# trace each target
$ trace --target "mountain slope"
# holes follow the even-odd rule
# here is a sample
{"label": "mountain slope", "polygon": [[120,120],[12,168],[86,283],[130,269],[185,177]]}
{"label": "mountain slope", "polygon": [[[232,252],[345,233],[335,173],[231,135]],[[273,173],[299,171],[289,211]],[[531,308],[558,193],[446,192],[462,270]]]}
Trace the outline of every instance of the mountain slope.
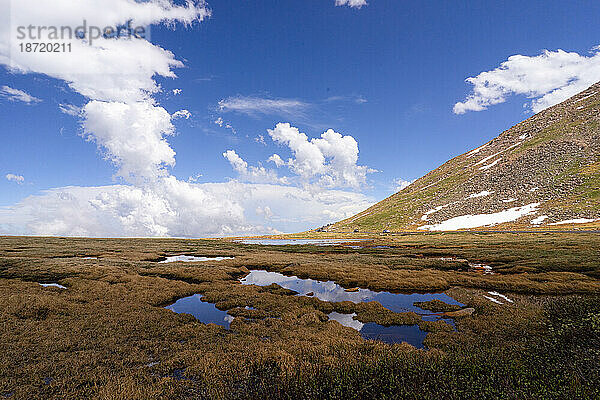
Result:
{"label": "mountain slope", "polygon": [[583,92],[520,123],[479,148],[454,158],[416,181],[408,187],[355,216],[328,227],[328,231],[343,231],[418,230],[427,231],[493,227],[497,229],[561,228],[589,226],[595,219],[596,225],[600,220],[600,82]]}

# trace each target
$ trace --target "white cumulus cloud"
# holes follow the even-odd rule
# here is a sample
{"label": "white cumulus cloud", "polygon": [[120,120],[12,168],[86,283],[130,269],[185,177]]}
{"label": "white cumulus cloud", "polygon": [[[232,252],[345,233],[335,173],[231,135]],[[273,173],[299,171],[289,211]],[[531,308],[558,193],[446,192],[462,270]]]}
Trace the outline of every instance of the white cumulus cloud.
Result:
{"label": "white cumulus cloud", "polygon": [[[188,116],[183,110],[171,116],[153,96],[162,90],[155,78],[176,78],[173,69],[184,66],[171,52],[142,38],[126,40],[98,38],[92,44],[76,39],[70,41],[73,47],[70,53],[51,54],[41,58],[38,54],[17,52],[16,42],[9,40],[11,26],[26,25],[77,27],[85,19],[89,26],[113,26],[132,20],[134,25],[166,24],[174,27],[178,22],[188,25],[204,19],[210,14],[202,0],[191,0],[179,5],[167,0],[152,0],[141,2],[130,0],[54,0],[51,8],[40,7],[36,0],[12,1],[10,26],[0,26],[0,62],[15,74],[43,74],[61,80],[87,100],[81,109],[82,137],[97,145],[107,159],[117,167],[117,174],[127,184],[97,187],[68,187],[52,189],[27,198],[12,206],[0,208],[0,233],[81,236],[170,236],[193,237],[267,233],[277,232],[271,225],[288,232],[301,230],[346,218],[370,206],[374,200],[359,193],[337,190],[315,190],[285,185],[287,180],[261,165],[251,166],[232,150],[224,154],[239,174],[239,178],[225,183],[199,184],[177,180],[169,171],[175,163],[175,152],[166,139],[175,132],[173,118]],[[354,139],[327,131],[322,137],[311,141],[324,158],[319,177],[344,186],[353,186],[364,179],[363,167],[356,166],[358,147]],[[295,100],[251,99],[236,98],[221,103],[223,110],[247,113],[297,113],[308,105]],[[79,115],[75,107],[62,104],[61,111],[71,115]],[[293,166],[302,169],[303,160],[295,157]],[[220,124],[233,131],[233,127],[220,119]]]}
{"label": "white cumulus cloud", "polygon": [[411,185],[414,181],[409,181],[402,178],[398,178],[394,180],[395,191],[397,192],[402,190]]}
{"label": "white cumulus cloud", "polygon": [[187,120],[188,119],[192,116],[191,112],[190,112],[186,109],[181,109],[183,110],[176,111],[172,116],[173,119],[176,119],[183,118]]}
{"label": "white cumulus cloud", "polygon": [[[303,231],[322,224],[347,218],[374,204],[373,199],[358,193],[330,190],[313,193],[296,187],[266,184],[246,184],[233,181],[225,183],[193,184],[180,181],[171,176],[158,179],[151,187],[118,185],[99,187],[69,187],[53,189],[36,196],[31,196],[13,206],[0,208],[0,234],[28,234],[48,236],[121,237],[199,237],[266,234]],[[274,223],[278,229],[271,228]]]}
{"label": "white cumulus cloud", "polygon": [[85,120],[84,124],[85,136],[88,140],[97,142],[98,146],[106,151],[106,157],[119,167],[118,175],[132,182],[137,178],[155,178],[167,174],[165,167],[175,165],[175,153],[164,137],[170,135],[175,131],[171,121],[171,116],[164,108],[152,105],[148,102],[135,102],[130,104],[118,102],[105,102],[93,100],[84,107]]}
{"label": "white cumulus cloud", "polygon": [[222,154],[229,162],[234,169],[239,175],[242,180],[255,183],[273,183],[288,184],[289,182],[286,177],[279,177],[275,171],[265,168],[261,165],[255,166],[249,166],[247,162],[240,157],[234,150],[229,150]]}
{"label": "white cumulus cloud", "polygon": [[6,174],[5,177],[8,181],[15,182],[18,184],[23,184],[25,180],[26,179],[22,176],[9,173],[10,174]]}
{"label": "white cumulus cloud", "polygon": [[330,129],[323,133],[320,138],[308,139],[307,135],[303,133],[288,123],[278,123],[274,129],[268,131],[271,138],[277,143],[288,146],[295,157],[288,159],[287,164],[291,171],[296,174],[306,183],[316,179],[318,185],[326,187],[350,187],[357,188],[366,183],[366,174],[373,171],[367,167],[357,165],[359,152],[358,144],[352,136],[344,136]]}
{"label": "white cumulus cloud", "polygon": [[277,167],[281,167],[281,166],[285,165],[285,163],[281,157],[277,154],[274,154],[270,156],[267,161],[269,162],[273,162]]}
{"label": "white cumulus cloud", "polygon": [[474,86],[471,94],[462,102],[455,103],[453,111],[457,114],[462,114],[468,111],[482,111],[493,105],[505,102],[510,95],[524,95],[532,99],[528,106],[535,113],[557,104],[582,91],[600,80],[600,49],[596,47],[589,56],[561,50],[553,51],[545,51],[541,54],[536,56],[515,55],[510,57],[497,68],[466,79],[466,81]]}

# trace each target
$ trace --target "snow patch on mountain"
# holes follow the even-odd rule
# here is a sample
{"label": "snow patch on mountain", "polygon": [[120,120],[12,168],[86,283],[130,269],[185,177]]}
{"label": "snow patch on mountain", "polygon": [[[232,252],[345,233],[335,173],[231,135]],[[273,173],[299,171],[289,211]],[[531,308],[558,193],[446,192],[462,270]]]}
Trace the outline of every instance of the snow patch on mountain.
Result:
{"label": "snow patch on mountain", "polygon": [[421,220],[426,221],[428,220],[429,215],[430,215],[439,211],[449,206],[451,204],[447,204],[445,205],[439,206],[426,212],[421,218]]}
{"label": "snow patch on mountain", "polygon": [[542,215],[532,220],[531,223],[533,225],[538,225],[542,224],[545,220],[549,218],[548,216],[544,215]]}
{"label": "snow patch on mountain", "polygon": [[583,218],[579,218],[577,219],[573,219],[561,221],[553,223],[548,224],[550,225],[554,225],[573,224],[578,224],[589,223],[593,222],[600,221],[600,219],[591,219]]}
{"label": "snow patch on mountain", "polygon": [[479,170],[486,170],[496,165],[502,158],[499,158],[490,164],[480,167]]}
{"label": "snow patch on mountain", "polygon": [[492,226],[503,223],[512,222],[522,217],[536,212],[540,204],[541,203],[532,203],[521,207],[517,207],[495,213],[488,214],[466,215],[456,217],[442,222],[438,224],[422,226],[416,229],[422,230],[437,231],[447,231],[463,229],[468,229],[487,226]]}
{"label": "snow patch on mountain", "polygon": [[484,191],[474,194],[472,194],[468,197],[472,199],[473,198],[485,197],[490,195],[494,193],[494,191],[489,192],[491,191],[484,190]]}

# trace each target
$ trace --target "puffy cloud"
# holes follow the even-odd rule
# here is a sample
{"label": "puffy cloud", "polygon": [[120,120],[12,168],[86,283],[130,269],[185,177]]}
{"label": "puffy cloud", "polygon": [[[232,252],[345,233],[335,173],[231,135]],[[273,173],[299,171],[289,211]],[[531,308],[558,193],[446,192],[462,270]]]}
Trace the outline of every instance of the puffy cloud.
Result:
{"label": "puffy cloud", "polygon": [[119,167],[118,175],[132,182],[141,179],[155,178],[167,174],[165,167],[175,165],[175,153],[163,136],[173,134],[174,128],[171,122],[171,116],[164,108],[152,105],[147,102],[136,102],[131,104],[116,102],[104,102],[95,100],[88,103],[84,108],[84,135],[88,140],[97,142],[98,146],[106,151],[106,157]]}
{"label": "puffy cloud", "polygon": [[263,184],[245,184],[234,181],[225,183],[203,184],[193,184],[179,181],[172,177],[161,178],[151,187],[137,187],[125,185],[98,187],[68,187],[49,190],[38,196],[31,196],[11,207],[0,208],[0,233],[64,236],[119,237],[201,237],[231,235],[278,233],[268,225],[275,224],[279,230],[288,232],[301,231],[330,222],[346,218],[373,205],[373,199],[357,193],[331,190],[313,193],[297,187]]}
{"label": "puffy cloud", "polygon": [[248,115],[265,114],[272,114],[288,116],[297,116],[302,114],[310,105],[307,103],[293,99],[272,99],[253,97],[237,96],[221,100],[218,104],[218,109],[223,112],[236,112]]}
{"label": "puffy cloud", "polygon": [[229,150],[222,154],[230,163],[235,170],[239,173],[242,174],[247,172],[248,164],[233,150]]}
{"label": "puffy cloud", "polygon": [[22,176],[9,173],[10,174],[6,174],[5,177],[8,181],[15,182],[18,184],[23,184],[25,180],[26,179]]}
{"label": "puffy cloud", "polygon": [[257,182],[266,183],[275,183],[288,184],[289,182],[286,177],[279,178],[276,172],[265,168],[261,165],[257,166],[249,166],[247,162],[242,159],[234,150],[229,150],[222,154],[229,162],[234,169],[239,175],[241,179],[250,182],[259,183]]}
{"label": "puffy cloud", "polygon": [[327,187],[352,187],[357,188],[366,183],[366,174],[374,171],[365,166],[357,165],[359,151],[357,141],[351,136],[344,136],[330,129],[322,134],[320,138],[308,139],[307,135],[301,132],[296,128],[287,123],[280,123],[272,130],[267,131],[274,141],[290,148],[294,156],[286,162],[292,172],[296,174],[306,183],[317,180],[317,184]]}
{"label": "puffy cloud", "polygon": [[402,178],[398,178],[394,180],[395,192],[401,191],[413,183],[415,181],[408,181]]}
{"label": "puffy cloud", "polygon": [[367,6],[368,4],[366,0],[336,0],[335,3],[336,6],[347,6],[355,8],[359,8],[359,9],[364,6]]}
{"label": "puffy cloud", "polygon": [[99,39],[91,46],[79,41],[72,41],[73,50],[69,53],[48,53],[49,57],[41,57],[32,53],[13,52],[11,59],[6,62],[13,72],[26,73],[42,73],[65,81],[74,90],[88,98],[105,101],[117,101],[130,102],[147,100],[150,95],[160,90],[153,78],[154,75],[174,78],[175,74],[171,71],[171,67],[182,67],[181,62],[175,59],[172,53],[141,39],[133,40]]}
{"label": "puffy cloud", "polygon": [[[49,190],[37,196],[31,196],[13,206],[0,209],[0,232],[15,234],[87,236],[171,236],[194,237],[277,232],[265,224],[266,219],[280,230],[297,231],[348,217],[371,205],[373,201],[360,193],[284,186],[286,178],[278,178],[276,173],[261,166],[250,166],[234,152],[225,152],[226,157],[235,167],[243,181],[264,183],[242,183],[236,180],[225,183],[201,184],[179,181],[167,169],[175,164],[175,153],[166,138],[174,133],[173,118],[152,96],[161,90],[155,77],[176,78],[172,69],[183,66],[172,53],[143,39],[126,40],[98,38],[93,41],[72,40],[72,52],[39,58],[39,54],[15,52],[16,41],[4,40],[10,37],[7,26],[0,26],[0,62],[16,73],[41,73],[64,81],[75,91],[87,98],[88,103],[82,107],[82,136],[95,143],[118,168],[118,174],[130,184],[101,187],[68,187]],[[190,24],[209,15],[203,1],[188,1],[181,7],[167,0],[153,0],[142,2],[130,0],[83,0],[76,2],[68,0],[55,0],[52,7],[44,9],[33,0],[12,1],[10,25],[79,26],[85,18],[89,25],[112,26],[131,20],[136,24],[182,23]],[[223,110],[250,113],[298,112],[305,103],[267,99],[252,111],[243,101],[223,103]],[[338,157],[342,166],[342,154],[327,147],[325,143],[320,145],[324,160],[324,172],[332,172],[333,158]],[[63,105],[62,111],[75,115],[75,108]],[[346,145],[351,143],[340,136],[330,138]]]}
{"label": "puffy cloud", "polygon": [[182,89],[176,89],[178,88],[172,90],[173,95],[178,95],[182,93]]}
{"label": "puffy cloud", "polygon": [[600,48],[595,48],[590,56],[581,55],[574,52],[569,53],[562,50],[552,51],[545,51],[541,54],[533,57],[521,55],[515,55],[510,57],[497,68],[467,79],[465,81],[474,85],[472,93],[462,102],[455,103],[453,111],[457,114],[462,114],[468,111],[482,111],[493,105],[505,102],[510,95],[524,95],[533,99],[529,105],[532,111],[536,113],[561,102],[578,93],[600,80]]}
{"label": "puffy cloud", "polygon": [[[15,33],[6,31],[12,27],[1,26],[0,39],[0,61],[16,73],[40,73],[63,80],[74,90],[90,100],[82,109],[84,137],[97,143],[106,153],[106,157],[115,163],[119,168],[118,174],[131,182],[159,177],[167,174],[165,167],[174,165],[175,153],[163,137],[174,132],[170,113],[156,104],[151,95],[161,90],[154,76],[176,77],[171,68],[183,66],[171,52],[153,44],[143,38],[98,38],[93,40],[66,39],[72,46],[71,52],[49,53],[42,57],[34,52],[15,51],[19,40],[10,40]],[[89,27],[116,26],[130,20],[136,25],[164,23],[173,24],[178,21],[188,25],[209,15],[203,1],[187,1],[183,7],[166,0],[153,0],[145,2],[137,2],[129,0],[84,0],[76,2],[65,0],[55,0],[51,9],[43,9],[33,0],[11,1],[11,26],[68,26],[74,29],[85,21]],[[63,111],[74,115],[75,109],[69,106],[62,106]],[[42,35],[48,35],[49,31],[44,31]]]}
{"label": "puffy cloud", "polygon": [[187,120],[188,119],[193,115],[186,109],[182,109],[174,113],[172,116],[173,119],[183,118]]}
{"label": "puffy cloud", "polygon": [[281,166],[285,165],[285,163],[281,157],[277,154],[274,154],[270,156],[267,161],[269,162],[273,162],[277,167],[281,167]]}
{"label": "puffy cloud", "polygon": [[[117,26],[131,20],[133,26],[163,23],[174,24],[177,20],[187,25],[208,17],[209,13],[203,1],[188,1],[185,6],[179,6],[165,0],[154,0],[143,2],[128,0],[83,0],[75,2],[68,0],[54,0],[51,8],[40,7],[37,0],[12,1],[7,9],[10,13],[11,23],[0,26],[0,63],[8,66],[13,72],[45,74],[65,81],[76,91],[91,99],[107,101],[139,101],[160,90],[152,76],[176,77],[170,68],[183,65],[171,53],[143,39],[124,40],[100,37],[92,41],[72,38],[52,39],[54,43],[69,43],[72,47],[70,52],[47,53],[42,57],[38,52],[20,52],[17,26],[70,27],[74,30],[85,22],[88,27],[98,27]],[[34,28],[35,42],[49,41],[50,30],[38,32]]]}
{"label": "puffy cloud", "polygon": [[256,208],[256,214],[259,215],[263,215],[267,220],[272,218],[274,215],[270,207],[268,206],[260,207],[260,206]]}
{"label": "puffy cloud", "polygon": [[265,139],[263,135],[259,135],[253,139],[255,140],[254,141],[265,146],[266,146],[266,144]]}
{"label": "puffy cloud", "polygon": [[0,97],[6,98],[10,101],[15,102],[21,102],[25,103],[29,105],[34,103],[41,102],[42,100],[31,95],[21,90],[12,88],[8,86],[2,86],[0,89]]}

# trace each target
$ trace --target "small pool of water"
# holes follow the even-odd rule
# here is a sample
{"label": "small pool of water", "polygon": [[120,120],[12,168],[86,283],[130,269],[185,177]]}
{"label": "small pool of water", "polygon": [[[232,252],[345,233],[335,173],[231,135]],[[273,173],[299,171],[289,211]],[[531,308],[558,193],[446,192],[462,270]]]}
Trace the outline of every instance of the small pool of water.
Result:
{"label": "small pool of water", "polygon": [[254,245],[307,245],[328,246],[332,246],[341,244],[346,243],[352,243],[369,240],[371,239],[354,239],[348,238],[350,239],[247,239],[239,240],[237,241],[243,244]]}
{"label": "small pool of water", "polygon": [[39,283],[40,286],[45,287],[55,287],[61,289],[66,289],[68,288],[64,286],[57,283]]}
{"label": "small pool of water", "polygon": [[206,324],[213,323],[229,329],[230,325],[234,318],[225,311],[219,310],[213,303],[204,302],[201,300],[203,296],[199,294],[195,294],[178,300],[173,304],[166,307],[165,308],[175,312],[189,314],[193,316],[201,322]]}
{"label": "small pool of water", "polygon": [[406,342],[419,349],[424,348],[424,343],[427,333],[423,331],[416,325],[396,325],[387,327],[373,323],[366,323],[360,331],[362,338],[370,340],[376,340],[391,344]]}
{"label": "small pool of water", "polygon": [[[357,330],[365,340],[377,340],[391,344],[405,342],[410,344],[417,348],[424,348],[424,343],[427,333],[420,329],[418,325],[396,325],[387,327],[374,323],[363,323],[354,319],[357,313],[346,314],[333,312],[328,315],[330,320],[336,321],[342,325]],[[436,321],[441,320],[455,327],[453,319],[446,319],[442,318],[438,315],[433,314],[431,315],[423,316],[422,319],[430,321]]]}
{"label": "small pool of water", "polygon": [[[379,292],[360,288],[355,291],[348,291],[333,281],[319,281],[311,279],[305,279],[262,270],[252,270],[248,275],[239,281],[243,284],[248,285],[267,286],[275,283],[282,287],[295,291],[300,296],[313,296],[323,301],[332,302],[350,301],[355,303],[377,301],[385,308],[398,313],[411,311],[421,315],[424,320],[433,321],[442,320],[454,326],[454,320],[441,318],[441,313],[435,313],[416,307],[413,303],[433,300],[437,299],[453,305],[465,306],[444,293],[404,294],[385,292]],[[423,342],[427,334],[416,325],[391,326],[387,327],[374,323],[363,323],[354,319],[356,313],[348,314],[333,312],[328,315],[330,320],[334,320],[345,326],[358,330],[363,338],[377,340],[391,344],[396,343],[406,342],[417,348],[424,348]]]}
{"label": "small pool of water", "polygon": [[230,259],[234,259],[234,257],[202,257],[183,255],[172,256],[166,257],[166,259],[158,262],[161,263],[184,262],[194,262],[215,261],[220,261]]}
{"label": "small pool of water", "polygon": [[332,281],[319,281],[311,279],[304,279],[293,276],[287,276],[280,273],[264,271],[265,270],[252,270],[248,275],[239,281],[243,284],[248,285],[267,286],[275,283],[284,288],[296,291],[301,297],[311,293],[320,300],[330,302],[334,302],[351,301],[355,303],[377,301],[384,307],[394,312],[406,312],[411,311],[421,314],[433,314],[429,311],[413,306],[414,302],[430,301],[435,299],[443,301],[449,304],[458,305],[462,307],[463,305],[444,293],[408,294],[402,294],[387,292],[378,292],[367,289],[359,289],[353,292],[349,292],[341,286]]}

